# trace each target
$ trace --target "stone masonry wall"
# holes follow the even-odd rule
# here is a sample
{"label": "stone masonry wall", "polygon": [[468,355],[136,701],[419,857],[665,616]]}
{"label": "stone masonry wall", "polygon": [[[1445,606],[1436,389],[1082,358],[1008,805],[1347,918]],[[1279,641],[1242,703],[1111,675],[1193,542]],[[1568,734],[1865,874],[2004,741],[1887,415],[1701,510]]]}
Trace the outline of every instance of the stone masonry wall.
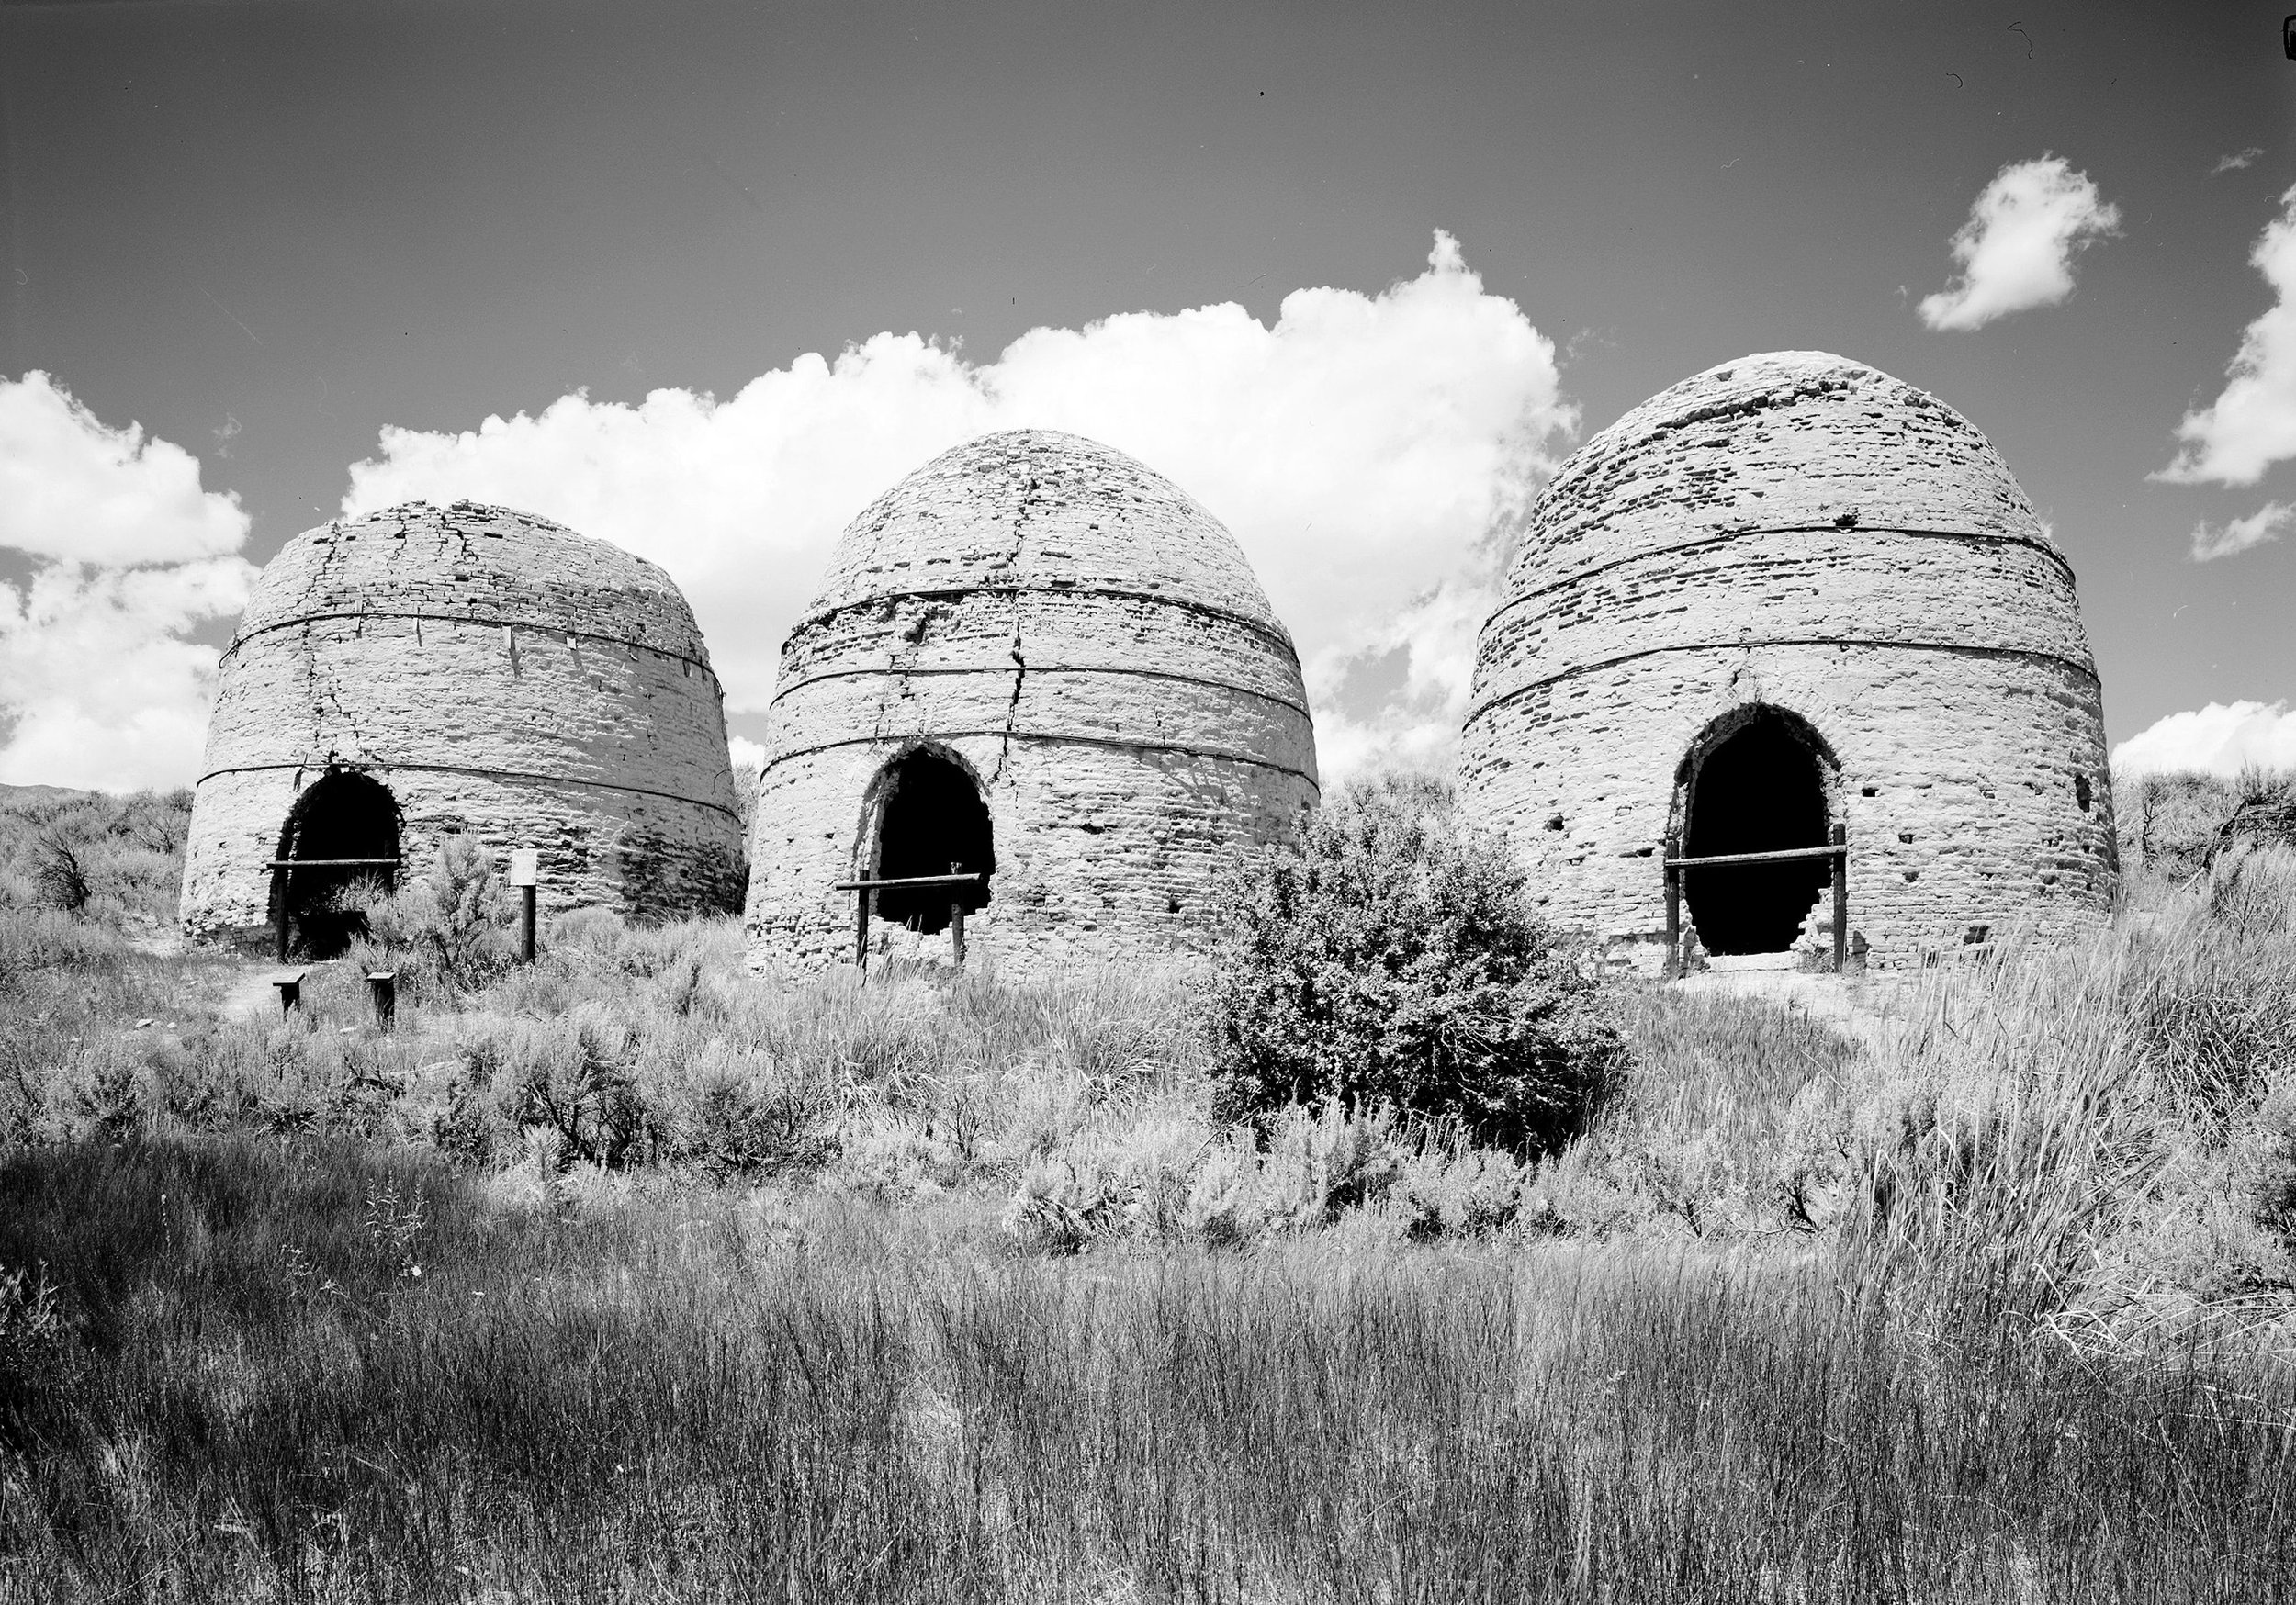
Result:
{"label": "stone masonry wall", "polygon": [[606,906],[649,916],[730,906],[738,896],[740,841],[718,686],[683,599],[658,567],[531,516],[494,507],[413,505],[307,532],[267,565],[223,664],[188,845],[183,916],[191,935],[253,937],[267,922],[272,859],[294,797],[332,765],[366,771],[389,788],[402,813],[402,876],[424,873],[444,834],[473,832],[503,859],[513,846],[542,849],[542,907]]}
{"label": "stone masonry wall", "polygon": [[1734,707],[1767,703],[1805,717],[1832,751],[1832,815],[1850,831],[1851,918],[1878,964],[1903,964],[2022,930],[2058,939],[2095,921],[2110,905],[2118,872],[2099,688],[2066,565],[1988,442],[1955,412],[1885,375],[1820,353],[1751,357],[1684,382],[1631,412],[1569,461],[1536,508],[1503,602],[1484,629],[1462,746],[1460,798],[1470,819],[1506,835],[1557,923],[1593,932],[1640,966],[1654,967],[1663,948],[1662,838],[1682,825],[1677,773],[1700,734]]}
{"label": "stone masonry wall", "polygon": [[[863,512],[841,540],[821,597],[793,631],[784,649],[757,812],[748,919],[755,963],[805,971],[850,955],[854,899],[830,888],[854,876],[872,784],[885,764],[920,745],[957,760],[978,783],[991,813],[997,864],[988,907],[968,920],[968,943],[1003,965],[1022,968],[1191,947],[1202,940],[1207,894],[1227,852],[1284,836],[1317,794],[1312,732],[1296,657],[1229,533],[1175,488],[1128,457],[1073,436],[1021,431],[985,438],[936,459]],[[872,923],[892,949],[945,950],[947,937],[917,937]]]}

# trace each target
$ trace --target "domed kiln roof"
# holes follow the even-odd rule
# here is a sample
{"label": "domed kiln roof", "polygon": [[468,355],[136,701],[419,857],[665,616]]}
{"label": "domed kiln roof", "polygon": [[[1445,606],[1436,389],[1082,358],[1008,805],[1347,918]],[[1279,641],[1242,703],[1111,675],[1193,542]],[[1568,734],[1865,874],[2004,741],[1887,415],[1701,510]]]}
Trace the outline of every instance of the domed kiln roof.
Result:
{"label": "domed kiln roof", "polygon": [[357,617],[416,617],[563,631],[645,646],[707,665],[706,650],[687,602],[666,572],[647,561],[540,517],[508,508],[459,501],[445,508],[419,501],[321,525],[295,537],[264,567],[231,645],[304,620]]}
{"label": "domed kiln roof", "polygon": [[856,517],[840,537],[809,620],[882,598],[991,590],[1072,590],[1086,594],[1135,594],[1236,615],[1289,641],[1238,544],[1222,525],[1176,485],[1121,452],[1080,436],[1043,429],[991,433],[945,452],[901,481]]}
{"label": "domed kiln roof", "polygon": [[1941,400],[1873,368],[1825,352],[1776,352],[1748,356],[1687,378],[1638,406],[1572,455],[1533,510],[1531,533],[1516,560],[1514,585],[1545,584],[1626,556],[1754,530],[1884,528],[2015,541],[2055,551],[2040,519],[1990,443],[1965,419]]}

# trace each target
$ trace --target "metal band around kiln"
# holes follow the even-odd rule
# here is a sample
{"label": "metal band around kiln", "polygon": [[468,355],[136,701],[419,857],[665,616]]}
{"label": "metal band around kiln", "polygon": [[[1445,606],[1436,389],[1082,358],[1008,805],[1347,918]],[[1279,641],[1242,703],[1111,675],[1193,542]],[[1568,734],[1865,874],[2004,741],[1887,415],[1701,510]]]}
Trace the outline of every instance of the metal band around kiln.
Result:
{"label": "metal band around kiln", "polygon": [[1088,674],[1127,676],[1166,680],[1247,696],[1268,701],[1311,718],[1311,711],[1303,704],[1283,696],[1247,686],[1172,671],[1118,666],[1013,664],[1008,662],[974,667],[899,668],[876,667],[833,670],[816,674],[777,690],[769,706],[776,705],[786,696],[817,683],[848,678],[889,678],[915,676]]}
{"label": "metal band around kiln", "polygon": [[264,624],[233,638],[218,661],[228,661],[245,643],[265,634],[299,625],[335,620],[413,620],[464,624],[488,629],[503,628],[527,630],[538,634],[574,637],[616,646],[638,648],[693,666],[715,679],[715,673],[707,661],[637,640],[527,620],[491,618],[465,614],[432,612],[342,611],[303,614]]}
{"label": "metal band around kiln", "polygon": [[1581,665],[1518,685],[1470,705],[1464,718],[1469,723],[1496,707],[1537,689],[1646,657],[1666,654],[1694,652],[1730,652],[1776,646],[1829,646],[1939,652],[1981,657],[2008,657],[2054,663],[2073,670],[2094,685],[2099,683],[2095,668],[2048,651],[1963,644],[1879,639],[1846,639],[1839,637],[1791,637],[1673,645],[1646,648]]}
{"label": "metal band around kiln", "polygon": [[996,727],[963,730],[938,730],[903,735],[874,735],[840,738],[773,754],[760,777],[787,761],[839,747],[857,746],[899,746],[904,743],[976,738],[999,738],[1091,746],[1142,752],[1169,752],[1198,758],[1238,763],[1299,778],[1321,792],[1320,782],[1306,771],[1236,751],[1192,746],[1184,744],[1064,734],[1049,734]]}
{"label": "metal band around kiln", "polygon": [[826,607],[799,620],[790,633],[793,641],[799,633],[823,624],[839,614],[906,600],[936,600],[979,595],[1043,595],[1067,597],[1086,596],[1152,602],[1238,624],[1280,648],[1296,668],[1298,664],[1296,646],[1280,625],[1210,603],[1158,591],[1120,587],[1086,585],[1002,585],[990,583],[881,592]]}
{"label": "metal band around kiln", "polygon": [[1786,533],[1885,533],[1917,539],[1953,540],[1988,544],[2020,546],[2053,559],[2063,570],[2069,586],[2077,581],[2068,558],[2051,544],[2023,536],[1862,524],[1847,527],[1825,523],[1769,526],[1730,531],[1680,543],[1641,549],[1601,563],[1593,564],[1511,597],[1500,604],[1485,620],[1484,629],[1521,604],[1577,585],[1618,567],[1654,560],[1753,536]]}
{"label": "metal band around kiln", "polygon": [[[738,813],[721,804],[658,791],[607,781],[464,766],[376,759],[371,764],[334,766],[365,770],[452,773],[492,780],[522,780],[544,784],[622,791],[672,801],[721,813],[738,822]],[[295,763],[266,763],[226,767],[203,774],[195,783],[195,788],[212,779],[237,773],[327,769],[326,764],[305,761]]]}

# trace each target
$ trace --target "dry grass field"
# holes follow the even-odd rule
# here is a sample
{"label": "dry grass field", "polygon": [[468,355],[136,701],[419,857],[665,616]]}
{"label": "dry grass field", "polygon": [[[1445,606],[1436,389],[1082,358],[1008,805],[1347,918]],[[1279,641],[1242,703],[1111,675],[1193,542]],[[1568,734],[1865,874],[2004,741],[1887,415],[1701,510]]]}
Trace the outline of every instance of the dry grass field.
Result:
{"label": "dry grass field", "polygon": [[[1519,1157],[1380,1109],[1285,1113],[1255,1132],[1214,1121],[1193,975],[1082,975],[1042,987],[899,974],[867,989],[753,981],[732,926],[560,922],[535,967],[505,967],[498,930],[436,906],[377,909],[375,932],[410,977],[398,1031],[377,1032],[347,964],[315,971],[298,1019],[220,1011],[242,968],[163,949],[169,803],[19,800],[0,847],[0,1600],[1960,1600],[2284,1599],[2296,1583],[2296,855],[2247,842],[2153,854],[2113,926],[2088,946],[1893,978],[1806,982],[1791,996],[1622,986],[1632,1071],[1587,1130],[1553,1152]],[[2197,844],[2223,799],[2187,789],[2146,817]],[[67,898],[42,836],[68,835],[86,895]]]}

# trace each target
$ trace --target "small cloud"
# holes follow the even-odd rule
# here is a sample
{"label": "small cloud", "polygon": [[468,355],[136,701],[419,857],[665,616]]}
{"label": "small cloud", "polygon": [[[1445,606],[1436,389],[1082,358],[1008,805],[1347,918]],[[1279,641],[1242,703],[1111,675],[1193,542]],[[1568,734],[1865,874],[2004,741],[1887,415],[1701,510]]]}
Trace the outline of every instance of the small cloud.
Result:
{"label": "small cloud", "polygon": [[2116,205],[2105,202],[2087,174],[2073,172],[2065,161],[2045,153],[2043,157],[2005,166],[1973,203],[1969,219],[1952,239],[1952,252],[1962,276],[1944,291],[1922,298],[1917,309],[1931,330],[1974,330],[2016,311],[2064,302],[2073,293],[2072,259],[2082,247],[2117,232],[2122,216]]}
{"label": "small cloud", "polygon": [[2209,174],[2212,178],[2227,172],[2246,169],[2264,154],[2262,148],[2251,146],[2236,153],[2222,156]]}
{"label": "small cloud", "polygon": [[2232,778],[2251,766],[2272,769],[2296,769],[2296,714],[2285,701],[2269,704],[2244,701],[2169,714],[2112,750],[2110,764],[2116,778],[2149,773],[2205,772]]}
{"label": "small cloud", "polygon": [[217,443],[218,456],[227,459],[231,455],[231,442],[242,432],[242,427],[236,417],[227,412],[224,423],[210,432]]}
{"label": "small cloud", "polygon": [[2254,484],[2272,464],[2296,455],[2296,186],[2281,195],[2281,214],[2267,225],[2251,251],[2249,260],[2274,290],[2274,304],[2247,326],[2228,369],[2225,387],[2208,408],[2186,413],[2176,432],[2186,444],[2172,463],[2150,477],[2172,483]]}
{"label": "small cloud", "polygon": [[1561,354],[1562,363],[1567,365],[1580,364],[1591,354],[1616,349],[1619,344],[1615,330],[1607,326],[1583,326],[1565,340]]}
{"label": "small cloud", "polygon": [[761,771],[765,765],[766,750],[762,744],[734,734],[727,738],[732,767],[737,770],[747,769]]}
{"label": "small cloud", "polygon": [[2221,528],[2212,528],[2204,522],[2197,525],[2192,532],[2190,550],[2191,561],[2204,563],[2238,553],[2279,538],[2282,529],[2296,514],[2296,506],[2276,502],[2268,502],[2248,517],[2230,521]]}

